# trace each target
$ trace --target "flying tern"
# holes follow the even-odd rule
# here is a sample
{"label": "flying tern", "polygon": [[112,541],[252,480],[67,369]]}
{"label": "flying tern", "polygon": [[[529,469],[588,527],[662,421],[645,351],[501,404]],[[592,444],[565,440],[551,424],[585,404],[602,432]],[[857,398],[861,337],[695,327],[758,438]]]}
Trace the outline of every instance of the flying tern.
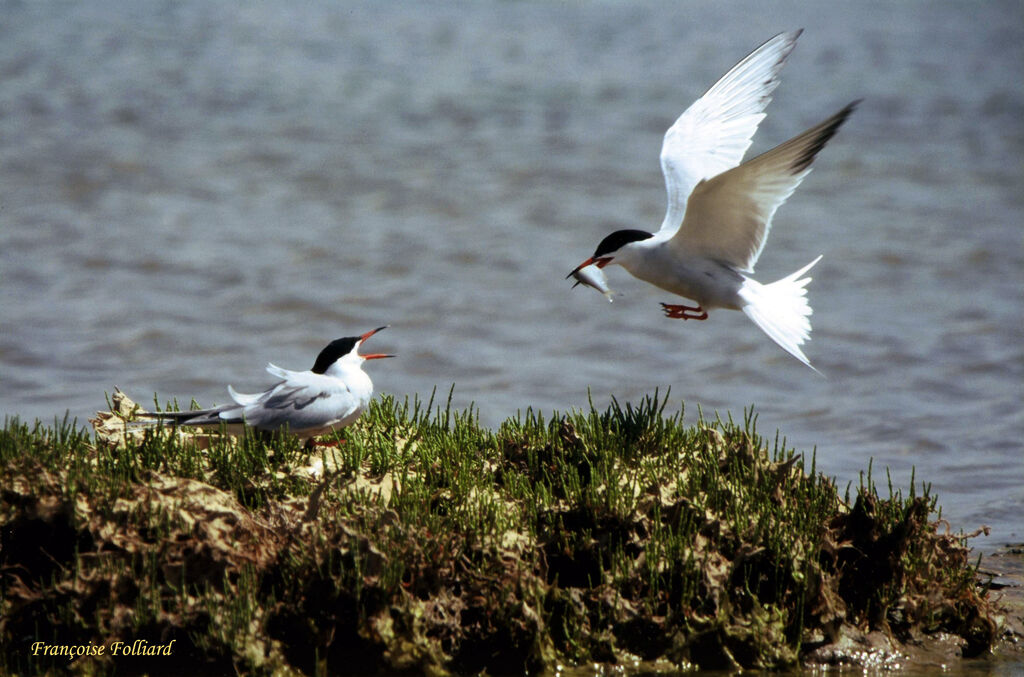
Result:
{"label": "flying tern", "polygon": [[587,268],[619,264],[635,277],[670,292],[697,302],[696,306],[661,303],[667,318],[707,320],[708,310],[718,308],[740,310],[786,351],[814,370],[800,347],[809,337],[811,308],[806,299],[807,272],[821,257],[774,283],[762,284],[750,277],[764,246],[775,212],[809,173],[814,159],[860,102],[854,101],[828,119],[774,148],[741,164],[778,82],[778,74],[802,30],[778,34],[743,59],[683,113],[666,132],[660,156],[668,198],[665,217],[657,233],[633,229],[615,231],[601,241],[593,254],[569,274],[591,286]]}
{"label": "flying tern", "polygon": [[368,338],[386,327],[380,327],[359,336],[339,338],[328,344],[319,354],[312,368],[307,371],[290,371],[269,363],[265,370],[280,380],[268,389],[258,394],[239,393],[229,385],[228,390],[234,403],[201,410],[149,413],[143,415],[164,424],[188,426],[217,426],[224,424],[233,427],[244,424],[261,431],[272,432],[284,429],[302,438],[309,438],[347,426],[357,420],[372,399],[373,382],[362,369],[363,361],[394,357],[390,354],[359,354],[358,349]]}

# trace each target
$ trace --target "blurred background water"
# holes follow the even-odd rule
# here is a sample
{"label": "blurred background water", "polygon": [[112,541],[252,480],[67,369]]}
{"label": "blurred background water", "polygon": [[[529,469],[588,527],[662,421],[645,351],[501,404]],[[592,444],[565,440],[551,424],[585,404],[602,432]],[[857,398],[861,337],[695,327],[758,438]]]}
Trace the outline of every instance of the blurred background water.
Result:
{"label": "blurred background water", "polygon": [[[330,339],[392,324],[370,344],[401,358],[368,366],[378,391],[402,396],[454,389],[455,406],[474,404],[491,427],[531,405],[546,412],[621,402],[671,387],[670,411],[741,414],[754,403],[761,431],[817,455],[817,468],[847,484],[874,459],[875,478],[905,486],[912,472],[931,484],[955,529],[994,528],[981,549],[1020,539],[1024,493],[1024,237],[1024,5],[1017,3],[773,3],[758,10],[746,3],[229,2],[205,0],[129,3],[95,2],[4,2],[0,33],[0,413],[49,422],[68,411],[83,424],[116,385],[144,404],[153,398],[225,402],[227,382],[246,392],[268,385],[265,362],[303,370]],[[806,353],[828,378],[820,378],[779,349],[740,313],[719,311],[704,323],[664,320],[657,303],[671,297],[610,268],[616,303],[562,279],[609,231],[623,227],[657,229],[665,206],[658,156],[663,132],[687,106],[739,59],[776,32],[805,27],[750,153],[765,151],[863,96],[862,107],[818,158],[816,169],[778,214],[756,277],[771,282],[824,253],[810,288],[815,333]]]}

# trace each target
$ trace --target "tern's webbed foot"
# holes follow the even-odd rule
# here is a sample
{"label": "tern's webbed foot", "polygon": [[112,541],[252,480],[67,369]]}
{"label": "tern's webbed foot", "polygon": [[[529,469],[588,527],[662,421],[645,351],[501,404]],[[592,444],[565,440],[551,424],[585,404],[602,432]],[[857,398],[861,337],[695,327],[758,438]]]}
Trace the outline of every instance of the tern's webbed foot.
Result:
{"label": "tern's webbed foot", "polygon": [[686,319],[705,320],[708,318],[708,313],[700,306],[673,305],[672,304],[660,303],[665,313],[666,317],[673,319]]}

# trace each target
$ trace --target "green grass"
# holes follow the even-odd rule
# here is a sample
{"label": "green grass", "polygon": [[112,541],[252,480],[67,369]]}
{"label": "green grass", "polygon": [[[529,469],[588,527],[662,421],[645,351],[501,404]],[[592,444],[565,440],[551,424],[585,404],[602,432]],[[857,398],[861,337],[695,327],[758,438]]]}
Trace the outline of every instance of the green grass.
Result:
{"label": "green grass", "polygon": [[[996,626],[962,538],[944,533],[928,485],[878,492],[869,468],[853,495],[843,494],[802,454],[757,434],[755,414],[683,424],[683,412],[668,414],[658,392],[640,402],[549,416],[527,409],[492,431],[480,426],[476,410],[453,411],[450,403],[381,397],[336,442],[337,446],[304,447],[289,437],[185,435],[171,429],[138,430],[122,424],[132,407],[121,401],[95,436],[64,420],[49,427],[7,419],[0,440],[0,642],[8,648],[0,669],[32,673],[67,665],[67,658],[31,656],[31,641],[84,644],[145,639],[154,645],[176,640],[173,658],[162,658],[161,670],[194,668],[252,673],[540,672],[560,665],[657,661],[675,666],[780,668],[855,629],[879,629],[903,641],[923,632],[948,632],[964,637],[967,654],[983,651],[995,641]],[[106,673],[126,666],[103,658],[81,658],[76,664],[85,672]],[[153,670],[139,657],[129,670]]]}

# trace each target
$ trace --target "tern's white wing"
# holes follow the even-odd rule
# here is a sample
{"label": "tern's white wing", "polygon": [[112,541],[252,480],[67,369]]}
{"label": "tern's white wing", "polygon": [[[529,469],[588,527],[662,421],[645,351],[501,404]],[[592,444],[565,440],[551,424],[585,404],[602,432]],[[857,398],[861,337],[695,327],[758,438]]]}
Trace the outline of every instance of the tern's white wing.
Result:
{"label": "tern's white wing", "polygon": [[849,116],[860,101],[854,101],[825,121],[769,151],[717,176],[701,182],[694,188],[687,205],[682,226],[668,244],[681,254],[702,256],[724,262],[741,271],[750,272],[762,251],[775,211],[791,194],[809,172],[814,158]]}
{"label": "tern's white wing", "polygon": [[778,74],[803,29],[774,36],[737,64],[679,117],[665,134],[660,159],[666,183],[668,206],[659,234],[668,237],[678,229],[684,216],[688,196],[700,181],[713,177],[738,165],[745,153],[771,99],[771,93],[778,85]]}
{"label": "tern's white wing", "polygon": [[276,430],[286,426],[293,432],[324,429],[333,426],[347,425],[358,415],[366,404],[340,380],[311,372],[295,372],[276,368],[272,373],[285,379],[243,407],[243,414],[247,425],[266,430]]}

